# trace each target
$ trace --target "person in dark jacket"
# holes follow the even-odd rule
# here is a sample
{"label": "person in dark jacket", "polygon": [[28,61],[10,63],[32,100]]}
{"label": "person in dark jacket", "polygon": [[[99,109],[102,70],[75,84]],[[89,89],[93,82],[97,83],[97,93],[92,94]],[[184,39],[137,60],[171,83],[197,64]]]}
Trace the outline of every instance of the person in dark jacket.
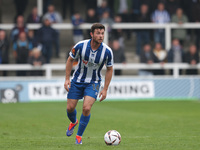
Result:
{"label": "person in dark jacket", "polygon": [[[114,59],[114,63],[125,63],[126,62],[126,58],[124,52],[124,48],[123,50],[121,46],[120,48],[120,44],[118,40],[113,40],[112,45],[113,55]],[[114,73],[116,74],[114,75],[121,75],[121,71],[122,73],[121,69],[115,69]]]}
{"label": "person in dark jacket", "polygon": [[24,33],[28,34],[28,29],[25,24],[24,21],[24,17],[22,16],[18,16],[17,19],[16,25],[14,27],[11,31],[11,33],[10,38],[12,42],[13,42],[17,41],[19,36],[21,32],[26,32]]}
{"label": "person in dark jacket", "polygon": [[[150,43],[149,45],[148,43],[144,45],[143,48],[143,49],[140,55],[140,63],[144,63],[149,64],[158,63],[159,61],[153,52]],[[149,69],[147,70],[141,70],[139,71],[139,75],[143,76],[143,75],[147,76],[145,75],[153,75],[153,70],[149,70]]]}
{"label": "person in dark jacket", "polygon": [[[96,13],[95,9],[91,8],[87,10],[87,13],[85,22],[88,23],[94,23],[99,22],[99,20],[96,14]],[[87,37],[90,38],[91,38],[90,34],[90,30],[87,30]]]}
{"label": "person in dark jacket", "polygon": [[[45,63],[45,59],[44,58],[41,54],[41,52],[38,48],[34,48],[32,51],[32,53],[30,57],[28,59],[28,63],[34,66],[35,67],[40,67]],[[43,71],[39,70],[33,70],[35,71],[31,71],[30,74],[32,76],[41,76],[43,75]]]}
{"label": "person in dark jacket", "polygon": [[32,11],[27,18],[27,23],[41,23],[41,18],[38,14],[37,6],[36,8],[35,6],[32,10]]}
{"label": "person in dark jacket", "polygon": [[[137,46],[136,53],[137,55],[141,55],[140,54],[142,47],[143,44],[144,46],[144,43],[149,43],[150,41],[150,33],[148,29],[144,30],[143,28],[142,30],[138,30],[136,31],[137,35],[137,39],[136,43],[137,41],[136,46],[137,44],[136,48]],[[148,11],[148,6],[146,4],[142,4],[144,5],[141,5],[140,14],[136,17],[136,21],[134,22],[141,23],[148,23],[152,20],[150,20],[150,15]]]}
{"label": "person in dark jacket", "polygon": [[[193,65],[193,66],[198,64],[199,62],[199,55],[197,51],[197,49],[195,45],[191,45],[189,48],[189,50],[186,54],[185,52],[184,61],[184,62],[189,63],[187,64]],[[198,74],[198,70],[196,69],[187,69],[186,72],[187,75],[196,75]]]}
{"label": "person in dark jacket", "polygon": [[42,54],[45,58],[46,59],[46,63],[50,63],[51,58],[52,54],[52,45],[56,39],[55,39],[57,34],[55,28],[54,30],[51,26],[51,23],[49,19],[47,18],[45,18],[44,21],[43,26],[38,30],[37,35],[37,40],[38,42],[36,43],[40,43],[42,46]]}
{"label": "person in dark jacket", "polygon": [[[172,47],[171,48],[168,52],[167,59],[169,63],[182,63],[184,58],[184,52],[182,46],[181,47],[180,43],[178,39],[173,39],[172,43]],[[174,71],[170,70],[170,74],[173,74],[173,72]],[[179,74],[183,73],[182,72],[182,70],[179,70]]]}
{"label": "person in dark jacket", "polygon": [[[6,36],[6,32],[4,30],[0,30],[0,64],[8,64],[9,62],[9,43]],[[3,76],[6,76],[7,75],[7,71],[3,71]]]}
{"label": "person in dark jacket", "polygon": [[[28,40],[25,32],[21,32],[19,36],[19,38],[15,43],[14,41],[13,47],[13,51],[16,62],[16,64],[27,64],[28,62],[28,58],[30,54],[33,47],[32,48],[32,43],[29,41]],[[17,76],[25,76],[27,75],[27,71],[17,71]]]}

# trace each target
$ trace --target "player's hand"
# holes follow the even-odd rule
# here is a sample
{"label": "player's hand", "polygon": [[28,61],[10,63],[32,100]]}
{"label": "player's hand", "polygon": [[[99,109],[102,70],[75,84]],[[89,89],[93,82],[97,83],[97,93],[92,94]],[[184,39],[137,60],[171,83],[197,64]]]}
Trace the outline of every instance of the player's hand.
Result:
{"label": "player's hand", "polygon": [[66,79],[64,84],[64,88],[69,92],[69,88],[71,87],[71,83],[69,79]]}
{"label": "player's hand", "polygon": [[[100,102],[104,100],[106,98],[107,94],[107,90],[103,89],[100,93],[99,95],[100,101]],[[100,97],[101,97],[101,98],[100,99]]]}

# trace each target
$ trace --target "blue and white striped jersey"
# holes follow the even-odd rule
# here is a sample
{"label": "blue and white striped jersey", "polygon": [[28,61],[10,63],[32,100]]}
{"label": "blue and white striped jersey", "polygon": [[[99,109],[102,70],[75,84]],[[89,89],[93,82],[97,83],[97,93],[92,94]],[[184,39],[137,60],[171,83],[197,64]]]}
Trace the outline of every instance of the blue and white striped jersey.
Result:
{"label": "blue and white striped jersey", "polygon": [[76,44],[70,52],[70,56],[74,59],[78,59],[78,63],[75,69],[75,71],[73,75],[73,79],[71,79],[75,82],[82,83],[97,83],[101,81],[101,71],[105,63],[106,67],[111,67],[113,64],[113,56],[111,48],[106,45],[107,44],[101,43],[101,44],[97,50],[92,50],[90,45],[91,39],[89,40],[80,41],[80,42]]}

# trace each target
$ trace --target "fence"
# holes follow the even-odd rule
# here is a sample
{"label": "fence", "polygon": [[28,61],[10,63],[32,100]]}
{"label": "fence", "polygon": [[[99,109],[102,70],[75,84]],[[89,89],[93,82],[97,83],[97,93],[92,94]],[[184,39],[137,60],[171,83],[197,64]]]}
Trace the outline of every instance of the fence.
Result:
{"label": "fence", "polygon": [[[162,65],[160,64],[148,64],[134,63],[130,63],[128,64],[114,64],[114,69],[131,70],[148,69],[172,69],[173,71],[173,78],[178,78],[179,76],[179,70],[182,69],[200,69],[200,63],[196,65],[191,65],[184,63],[172,63],[174,64],[168,63]],[[2,64],[4,65],[0,65],[0,71],[7,71],[24,70],[44,70],[45,72],[45,78],[47,79],[51,79],[52,77],[52,71],[61,70],[65,70],[65,64],[46,64],[40,67],[35,67],[31,65],[27,64],[21,65],[23,64]],[[105,66],[103,69],[105,70]]]}
{"label": "fence", "polygon": [[[175,23],[162,24],[150,23],[115,23],[114,25],[113,23],[112,29],[165,29],[165,49],[168,50],[171,46],[171,30],[174,29],[200,29],[200,23],[185,23],[180,25]],[[70,23],[61,23],[57,24],[52,24],[53,28],[60,30],[71,30],[73,29],[73,25]],[[11,30],[14,26],[14,24],[0,24],[0,28],[6,30]],[[41,24],[29,24],[26,26],[30,29],[37,29],[41,27]],[[83,24],[78,27],[81,29],[90,29],[92,24],[86,23]],[[107,43],[108,43],[108,30],[106,30],[105,35],[104,42]],[[105,25],[107,29],[108,26],[109,25]]]}

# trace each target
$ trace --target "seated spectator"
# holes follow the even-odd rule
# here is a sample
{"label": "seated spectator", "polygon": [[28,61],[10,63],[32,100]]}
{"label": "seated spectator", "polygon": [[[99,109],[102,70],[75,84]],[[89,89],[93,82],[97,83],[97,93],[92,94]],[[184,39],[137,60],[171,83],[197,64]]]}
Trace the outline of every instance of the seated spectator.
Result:
{"label": "seated spectator", "polygon": [[[108,8],[108,4],[106,0],[103,0],[101,6],[97,8],[97,12],[96,10],[98,17],[98,19],[101,19],[102,16],[105,11],[109,12],[110,13],[111,13],[111,11],[109,7]],[[111,15],[112,14],[110,14],[110,15]]]}
{"label": "seated spectator", "polygon": [[[9,62],[9,43],[6,36],[6,32],[4,30],[0,30],[0,64],[8,64]],[[3,76],[7,76],[7,71],[3,71]]]}
{"label": "seated spectator", "polygon": [[46,59],[46,63],[50,63],[51,58],[52,54],[52,45],[53,43],[56,39],[56,30],[51,27],[51,23],[49,19],[50,18],[45,18],[42,27],[38,30],[37,34],[36,38],[37,36],[37,43],[42,45],[42,54],[45,58]]}
{"label": "seated spectator", "polygon": [[80,24],[84,23],[84,21],[81,17],[80,13],[78,12],[76,12],[72,17],[72,23],[74,27],[73,34],[73,38],[74,44],[75,44],[84,39],[83,34],[83,33],[82,29],[78,29],[79,25],[82,25]]}
{"label": "seated spectator", "polygon": [[[178,23],[180,25],[184,23],[188,22],[188,20],[187,15],[186,17],[183,13],[183,10],[180,8],[178,8],[176,12],[177,13],[173,15],[172,18],[171,22]],[[183,45],[183,41],[184,41],[187,35],[187,30],[185,29],[174,29],[172,33],[172,38],[175,38],[179,40],[181,44],[182,45]]]}
{"label": "seated spectator", "polygon": [[28,33],[28,29],[26,27],[24,23],[24,17],[22,16],[18,16],[17,19],[15,27],[11,30],[11,34],[10,38],[12,42],[13,42],[17,41],[19,36],[21,32],[25,32],[27,34]]}
{"label": "seated spectator", "polygon": [[[111,38],[112,40],[117,39],[119,41],[120,45],[120,47],[124,48],[124,35],[123,37],[124,33],[124,30],[123,30],[119,28],[117,29],[112,29]],[[121,23],[122,21],[122,19],[120,15],[116,15],[114,18],[114,23]]]}
{"label": "seated spectator", "polygon": [[[165,62],[166,62],[167,57],[167,53],[166,50],[163,49],[161,44],[160,43],[156,43],[155,46],[155,48],[153,50],[154,54],[157,58],[160,63],[163,64]],[[157,75],[164,75],[164,70],[162,69],[156,69],[155,71],[154,69],[154,74]]]}
{"label": "seated spectator", "polygon": [[[140,1],[142,0],[132,0],[131,16],[132,19],[129,21],[134,22],[135,22],[136,18],[141,12],[140,13],[141,9],[141,6],[143,2]],[[144,4],[147,6],[149,5]]]}
{"label": "seated spectator", "polygon": [[[199,55],[197,51],[197,49],[195,45],[191,45],[189,48],[189,50],[186,54],[185,52],[184,61],[185,62],[191,65],[197,65],[199,62]],[[198,70],[196,69],[187,69],[186,72],[187,75],[196,75],[198,74]]]}
{"label": "seated spectator", "polygon": [[[88,23],[94,23],[99,22],[99,20],[96,14],[96,13],[95,9],[91,8],[87,10],[87,13],[85,22]],[[90,30],[87,30],[87,37],[90,38]]]}
{"label": "seated spectator", "polygon": [[[159,62],[159,61],[153,52],[150,44],[145,44],[143,47],[143,49],[140,55],[140,63],[152,64],[155,63]],[[143,70],[145,69],[141,70],[139,70],[139,75],[144,76],[149,75],[153,75],[153,70],[147,69]]]}
{"label": "seated spectator", "polygon": [[[124,48],[123,50],[120,46],[120,44],[118,40],[114,40],[112,43],[112,47],[114,59],[114,63],[125,63],[126,61],[125,55],[124,52]],[[121,71],[122,73],[121,69],[115,69],[114,74],[117,75],[121,75]]]}
{"label": "seated spectator", "polygon": [[100,23],[104,24],[108,24],[108,29],[107,29],[109,33],[111,33],[111,29],[112,25],[114,22],[112,18],[111,19],[110,15],[108,11],[105,11],[103,14],[101,20],[100,18]]}
{"label": "seated spectator", "polygon": [[[178,39],[174,39],[172,42],[172,46],[168,52],[168,57],[167,59],[169,63],[181,63],[183,62],[184,52],[181,45],[180,44],[179,40]],[[179,73],[180,75],[182,72],[182,70],[180,70]],[[170,73],[171,71],[171,75],[173,73],[171,69]]]}
{"label": "seated spectator", "polygon": [[[160,2],[158,5],[158,9],[153,12],[152,17],[152,22],[159,24],[164,24],[170,22],[170,17],[169,13],[165,10],[165,6],[164,3]],[[156,29],[154,32],[154,42],[156,43],[158,42],[162,44],[162,47],[165,47],[165,30],[163,29]]]}
{"label": "seated spectator", "polygon": [[[48,7],[48,11],[44,16],[43,18],[45,19],[47,18],[49,19],[51,23],[62,23],[63,21],[61,16],[56,10],[55,12],[55,8],[54,5],[49,5]],[[56,30],[55,41],[54,41],[56,52],[56,57],[59,58],[60,48],[59,36],[59,32],[60,31]]]}
{"label": "seated spectator", "polygon": [[36,8],[35,6],[32,10],[32,12],[28,15],[27,19],[27,23],[41,23],[42,22],[41,18],[38,14],[37,6]]}
{"label": "seated spectator", "polygon": [[[32,50],[31,56],[28,58],[28,63],[34,66],[35,67],[41,67],[45,62],[45,60],[43,56],[41,55],[41,51],[39,49],[35,48]],[[31,71],[30,74],[32,76],[41,76],[43,75],[43,71],[39,70],[33,70],[35,71]]]}
{"label": "seated spectator", "polygon": [[[14,42],[13,46],[14,56],[16,63],[17,64],[27,64],[28,62],[28,58],[30,54],[33,47],[32,48],[32,43],[28,41],[27,37],[25,32],[21,32],[19,36],[19,39],[18,40]],[[26,71],[17,71],[17,76],[26,76]]]}
{"label": "seated spectator", "polygon": [[[150,41],[150,31],[147,29],[143,29],[139,30],[136,30],[137,37],[136,42],[136,54],[139,55],[140,55],[141,49],[142,49],[142,45],[146,44],[144,43],[149,43]],[[148,6],[145,4],[143,4],[142,6],[141,4],[140,13],[136,18],[135,22],[140,23],[149,23],[150,21],[150,16],[148,10]]]}

